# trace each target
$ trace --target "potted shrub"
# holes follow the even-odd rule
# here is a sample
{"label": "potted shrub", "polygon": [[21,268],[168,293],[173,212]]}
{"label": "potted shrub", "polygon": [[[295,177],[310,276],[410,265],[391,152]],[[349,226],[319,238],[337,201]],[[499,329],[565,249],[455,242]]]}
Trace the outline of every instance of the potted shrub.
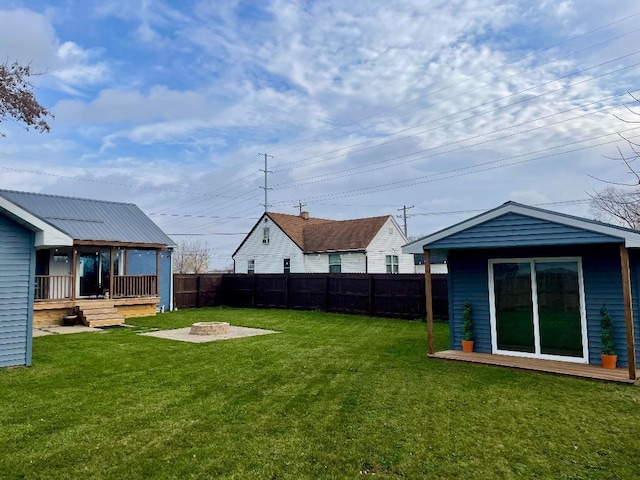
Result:
{"label": "potted shrub", "polygon": [[603,368],[613,369],[616,368],[617,357],[614,344],[612,322],[611,318],[605,305],[600,310],[602,332],[601,333],[601,341],[602,345],[601,358]]}
{"label": "potted shrub", "polygon": [[473,348],[474,344],[473,337],[472,309],[469,300],[465,300],[463,307],[463,312],[462,316],[463,320],[462,331],[463,335],[462,340],[462,346],[463,352],[473,352]]}

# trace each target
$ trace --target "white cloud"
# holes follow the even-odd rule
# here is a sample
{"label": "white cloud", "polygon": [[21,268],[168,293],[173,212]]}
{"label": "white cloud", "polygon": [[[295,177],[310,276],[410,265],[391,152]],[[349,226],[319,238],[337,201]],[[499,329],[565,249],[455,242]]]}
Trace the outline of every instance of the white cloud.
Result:
{"label": "white cloud", "polygon": [[110,73],[106,62],[97,62],[93,59],[100,55],[94,50],[84,49],[74,42],[59,40],[52,26],[51,19],[44,15],[27,9],[17,9],[15,10],[0,10],[0,44],[7,46],[6,55],[9,62],[17,61],[22,64],[31,63],[34,72],[46,72],[50,74],[44,77],[43,82],[48,83],[53,79],[53,87],[72,94],[77,93],[78,89],[105,81]]}

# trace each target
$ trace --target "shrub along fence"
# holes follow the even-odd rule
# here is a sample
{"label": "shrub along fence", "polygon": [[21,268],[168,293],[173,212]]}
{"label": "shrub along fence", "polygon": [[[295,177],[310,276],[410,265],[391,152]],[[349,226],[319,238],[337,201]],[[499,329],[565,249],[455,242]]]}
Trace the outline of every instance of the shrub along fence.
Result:
{"label": "shrub along fence", "polygon": [[[426,315],[425,308],[425,287],[424,274],[300,274],[206,274],[202,275],[174,275],[174,304],[176,308],[187,308],[224,305],[234,307],[295,309],[310,310],[412,319],[424,319]],[[447,275],[433,274],[432,279],[434,318],[448,320],[448,304]]]}

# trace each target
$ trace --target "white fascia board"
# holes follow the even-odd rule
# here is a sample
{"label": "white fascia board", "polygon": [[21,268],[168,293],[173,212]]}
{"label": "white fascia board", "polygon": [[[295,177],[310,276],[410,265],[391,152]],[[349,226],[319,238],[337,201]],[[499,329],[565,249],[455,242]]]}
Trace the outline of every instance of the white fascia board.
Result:
{"label": "white fascia board", "polygon": [[7,215],[22,225],[35,232],[35,247],[73,246],[73,239],[63,232],[11,202],[4,197],[0,197],[0,210],[4,211]]}
{"label": "white fascia board", "polygon": [[640,231],[638,233],[611,225],[597,224],[577,218],[567,216],[548,211],[528,207],[520,204],[509,203],[444,229],[403,246],[403,253],[421,253],[426,245],[430,244],[508,213],[514,213],[598,233],[618,238],[624,241],[627,248],[640,248]]}

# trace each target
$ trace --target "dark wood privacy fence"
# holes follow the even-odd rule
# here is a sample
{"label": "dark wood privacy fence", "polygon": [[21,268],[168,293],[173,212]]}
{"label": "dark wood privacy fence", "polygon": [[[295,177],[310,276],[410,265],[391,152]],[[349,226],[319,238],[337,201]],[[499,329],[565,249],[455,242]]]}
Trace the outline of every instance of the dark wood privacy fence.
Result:
{"label": "dark wood privacy fence", "polygon": [[[381,274],[247,274],[208,274],[203,275],[174,275],[175,307],[186,308],[223,305],[234,307],[296,309],[413,319],[425,319],[425,295],[424,274],[401,274],[397,275]],[[448,320],[447,275],[432,275],[434,318]]]}

